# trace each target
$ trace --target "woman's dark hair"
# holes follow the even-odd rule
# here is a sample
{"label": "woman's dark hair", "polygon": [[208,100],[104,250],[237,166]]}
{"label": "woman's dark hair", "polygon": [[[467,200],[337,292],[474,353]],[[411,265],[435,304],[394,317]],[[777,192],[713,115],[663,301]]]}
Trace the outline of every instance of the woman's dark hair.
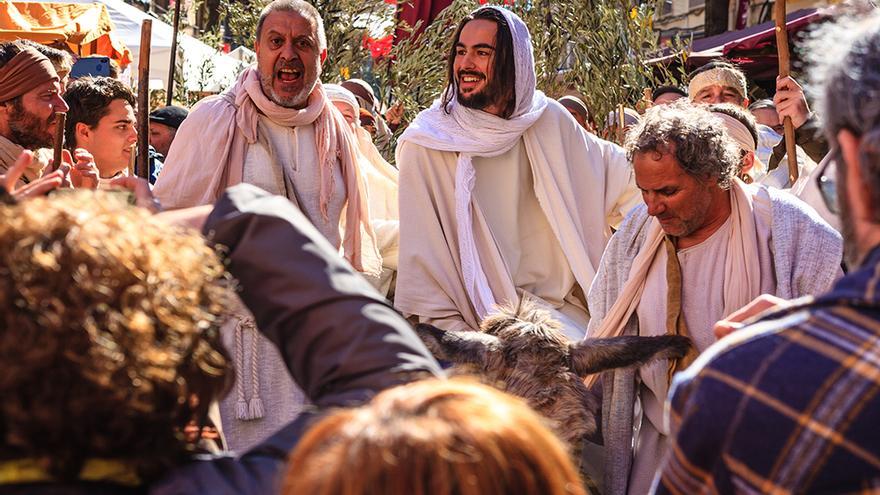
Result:
{"label": "woman's dark hair", "polygon": [[516,107],[516,95],[515,91],[516,83],[512,33],[509,26],[502,12],[495,8],[485,7],[477,10],[463,19],[457,29],[450,48],[447,63],[447,84],[441,99],[444,110],[448,113],[452,98],[457,94],[458,90],[455,78],[454,69],[457,47],[462,30],[468,22],[479,19],[490,20],[496,23],[498,27],[496,35],[492,72],[491,78],[488,79],[485,91],[490,97],[492,103],[498,103],[501,111],[499,116],[506,119],[512,116]]}

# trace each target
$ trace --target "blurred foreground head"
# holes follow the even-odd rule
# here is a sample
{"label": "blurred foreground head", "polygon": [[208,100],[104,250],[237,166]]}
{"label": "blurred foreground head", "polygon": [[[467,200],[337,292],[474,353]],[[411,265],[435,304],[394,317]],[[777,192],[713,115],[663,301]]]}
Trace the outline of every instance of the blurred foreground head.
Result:
{"label": "blurred foreground head", "polygon": [[376,494],[397,495],[487,495],[517,493],[527,495],[585,494],[581,481],[563,445],[523,401],[486,386],[459,380],[426,380],[386,390],[363,407],[343,410],[329,416],[312,427],[294,450],[282,494],[345,495]]}
{"label": "blurred foreground head", "polygon": [[839,209],[847,263],[852,267],[859,266],[867,254],[880,243],[880,11],[869,5],[854,3],[851,7],[852,11],[819,29],[809,46],[811,67],[810,76],[811,87],[818,106],[825,133],[831,145],[832,160],[826,160],[836,166],[836,172],[828,165],[820,172],[819,181],[831,185],[828,195],[822,185],[823,196],[837,196],[826,202],[839,204],[828,206],[832,211]]}
{"label": "blurred foreground head", "polygon": [[0,207],[0,398],[0,456],[4,459],[34,459],[59,481],[75,480],[88,459],[121,460],[146,482],[179,462],[194,448],[185,442],[181,428],[192,419],[202,424],[209,403],[228,389],[232,371],[220,341],[218,319],[227,295],[226,272],[215,254],[197,233],[179,230],[154,220],[143,209],[121,208],[119,197],[107,192],[79,192]]}

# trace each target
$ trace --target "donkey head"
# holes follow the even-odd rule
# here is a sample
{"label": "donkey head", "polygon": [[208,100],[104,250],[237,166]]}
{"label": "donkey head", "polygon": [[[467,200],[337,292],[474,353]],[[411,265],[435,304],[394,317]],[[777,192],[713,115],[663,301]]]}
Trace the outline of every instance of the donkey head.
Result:
{"label": "donkey head", "polygon": [[615,368],[638,366],[660,358],[680,358],[690,350],[690,339],[678,336],[638,337],[620,337],[604,339],[587,339],[573,343],[563,334],[560,324],[545,310],[533,303],[525,302],[516,308],[504,307],[484,320],[479,331],[447,331],[425,324],[415,326],[418,333],[436,358],[454,363],[453,372],[475,374],[488,383],[524,399],[537,411],[553,422],[560,436],[575,448],[584,436],[593,436],[598,430],[596,421],[600,401],[584,386],[583,377]]}

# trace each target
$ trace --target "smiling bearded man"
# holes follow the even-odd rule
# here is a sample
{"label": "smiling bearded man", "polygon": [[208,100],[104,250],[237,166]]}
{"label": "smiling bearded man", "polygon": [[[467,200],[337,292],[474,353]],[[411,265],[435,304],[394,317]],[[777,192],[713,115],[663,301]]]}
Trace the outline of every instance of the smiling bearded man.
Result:
{"label": "smiling bearded man", "polygon": [[517,303],[524,298],[535,299],[562,321],[568,336],[582,338],[589,320],[585,298],[612,228],[638,199],[624,153],[619,147],[590,135],[573,120],[564,107],[537,90],[530,34],[522,20],[504,7],[482,7],[460,23],[448,60],[448,87],[431,108],[419,114],[400,139],[396,155],[400,171],[400,253],[395,304],[403,313],[448,330],[477,330],[480,321],[497,303]]}
{"label": "smiling bearded man", "polygon": [[[629,134],[626,145],[645,204],[632,210],[610,241],[589,294],[590,325],[588,337],[597,338],[625,335],[683,335],[692,338],[694,353],[673,362],[660,361],[634,369],[618,369],[602,376],[603,411],[602,428],[606,462],[603,494],[646,494],[666,450],[667,430],[663,420],[663,407],[672,374],[686,368],[698,354],[714,343],[713,324],[763,294],[792,298],[823,293],[840,274],[842,243],[840,236],[804,203],[775,189],[745,184],[736,178],[741,168],[741,149],[726,131],[722,120],[705,109],[683,102],[650,108]],[[587,378],[591,385],[599,377]]]}
{"label": "smiling bearded man", "polygon": [[[258,21],[255,46],[258,66],[245,69],[233,87],[220,95],[202,100],[191,112],[178,131],[153,192],[166,208],[181,208],[213,203],[227,187],[244,181],[291,200],[357,271],[377,278],[383,268],[370,221],[367,192],[361,172],[356,141],[342,115],[328,99],[319,78],[327,52],[323,22],[316,8],[301,0],[276,0],[265,7]],[[277,352],[254,327],[254,319],[241,304],[229,309],[233,318],[221,331],[241,373],[234,392],[220,404],[224,431],[231,447],[243,452],[291,420],[303,407],[303,396],[290,379]],[[269,394],[269,390],[290,390],[290,394]]]}

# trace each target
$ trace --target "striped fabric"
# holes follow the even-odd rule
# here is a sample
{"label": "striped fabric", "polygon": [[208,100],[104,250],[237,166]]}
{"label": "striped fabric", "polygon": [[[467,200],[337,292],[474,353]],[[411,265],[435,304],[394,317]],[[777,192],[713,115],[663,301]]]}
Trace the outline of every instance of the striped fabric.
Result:
{"label": "striped fabric", "polygon": [[876,248],[861,269],[840,280],[831,292],[815,300],[803,300],[789,308],[766,317],[710,348],[687,370],[677,375],[672,388],[668,414],[672,434],[669,453],[655,481],[654,492],[663,494],[736,493],[786,494],[791,493],[880,493],[880,305],[880,248]]}

